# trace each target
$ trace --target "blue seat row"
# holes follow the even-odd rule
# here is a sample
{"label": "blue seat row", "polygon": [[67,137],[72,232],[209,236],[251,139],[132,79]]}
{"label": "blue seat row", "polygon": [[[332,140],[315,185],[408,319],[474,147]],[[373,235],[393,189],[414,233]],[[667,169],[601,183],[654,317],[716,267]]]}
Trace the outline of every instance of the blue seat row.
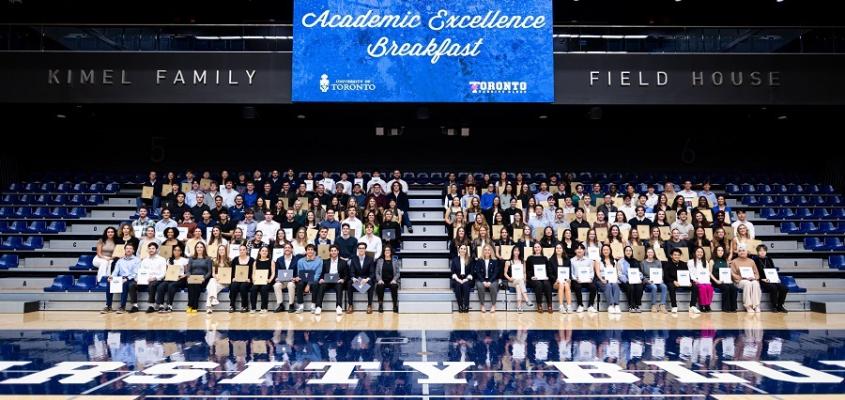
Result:
{"label": "blue seat row", "polygon": [[845,251],[845,244],[841,237],[826,237],[822,238],[818,237],[810,237],[804,239],[803,244],[804,249],[815,251]]}
{"label": "blue seat row", "polygon": [[4,236],[0,242],[0,250],[12,251],[19,250],[36,250],[44,247],[44,239],[40,236],[29,236],[25,237],[19,236]]}
{"label": "blue seat row", "polygon": [[739,185],[730,183],[725,186],[725,191],[729,194],[733,195],[744,194],[792,194],[796,195],[807,194],[834,194],[836,189],[831,185],[799,184],[774,184],[770,185],[766,184],[741,184]]}
{"label": "blue seat row", "polygon": [[64,206],[87,205],[98,205],[105,202],[103,195],[82,195],[78,194],[72,195],[66,195],[62,194],[58,195],[19,194],[5,194],[0,199],[0,205],[43,205]]}
{"label": "blue seat row", "polygon": [[116,183],[74,183],[66,182],[62,183],[50,182],[45,183],[35,182],[29,183],[12,183],[7,187],[6,192],[11,193],[30,193],[34,194],[43,193],[68,193],[70,194],[81,193],[116,194],[120,188],[120,184]]}
{"label": "blue seat row", "polygon": [[838,195],[829,195],[825,196],[817,195],[804,195],[796,196],[784,195],[776,196],[766,195],[764,196],[745,196],[740,200],[741,204],[749,206],[788,206],[792,207],[805,206],[842,206],[843,202],[842,197]]}
{"label": "blue seat row", "polygon": [[764,208],[760,209],[759,213],[761,217],[774,220],[783,219],[834,220],[838,220],[845,219],[845,208],[831,208],[830,209],[824,208],[799,208],[795,209],[789,208]]}
{"label": "blue seat row", "polygon": [[77,219],[87,216],[87,210],[83,207],[75,207],[71,208],[65,207],[0,207],[0,218],[13,219]]}
{"label": "blue seat row", "polygon": [[24,233],[41,234],[65,232],[67,229],[67,225],[65,221],[50,221],[48,225],[47,221],[39,220],[32,221],[28,223],[24,220],[16,220],[12,221],[0,221],[0,233]]}

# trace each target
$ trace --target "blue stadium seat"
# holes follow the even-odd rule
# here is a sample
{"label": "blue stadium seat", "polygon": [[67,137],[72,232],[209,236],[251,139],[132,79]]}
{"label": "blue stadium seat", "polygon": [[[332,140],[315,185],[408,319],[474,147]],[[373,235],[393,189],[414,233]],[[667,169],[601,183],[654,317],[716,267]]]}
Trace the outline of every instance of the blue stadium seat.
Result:
{"label": "blue stadium seat", "polygon": [[838,195],[833,195],[835,196],[828,196],[827,201],[827,205],[836,206],[842,206],[843,202],[842,197]]}
{"label": "blue stadium seat", "polygon": [[755,196],[744,196],[741,201],[741,204],[749,206],[757,206],[761,204],[760,200]]}
{"label": "blue stadium seat", "polygon": [[12,205],[17,204],[18,196],[14,194],[4,194],[0,200],[0,205]]}
{"label": "blue stadium seat", "polygon": [[26,228],[26,233],[29,233],[38,234],[46,232],[46,222],[44,221],[32,221]]}
{"label": "blue stadium seat", "polygon": [[54,278],[51,286],[44,288],[44,292],[64,292],[68,290],[73,284],[73,277],[70,275],[59,275]]}
{"label": "blue stadium seat", "polygon": [[819,227],[815,225],[815,223],[808,221],[805,221],[801,222],[800,227],[796,233],[807,234],[816,234],[820,233]]}
{"label": "blue stadium seat", "polygon": [[783,206],[791,206],[795,205],[795,201],[794,200],[791,196],[785,195],[781,195],[776,197],[777,203],[778,205]]}
{"label": "blue stadium seat", "polygon": [[816,219],[831,219],[831,215],[826,208],[815,208],[813,214],[813,218]]}
{"label": "blue stadium seat", "polygon": [[773,194],[783,195],[788,194],[790,193],[786,185],[780,184],[774,184],[771,186],[771,190]]}
{"label": "blue stadium seat", "polygon": [[11,183],[7,188],[8,193],[9,192],[18,193],[23,191],[25,186],[19,183]]}
{"label": "blue stadium seat", "polygon": [[15,268],[19,266],[19,256],[12,254],[4,254],[0,256],[0,269],[4,269]]}
{"label": "blue stadium seat", "polygon": [[829,266],[829,267],[834,268],[841,269],[845,269],[845,255],[831,255],[828,260]]}
{"label": "blue stadium seat", "polygon": [[35,250],[40,249],[44,247],[44,242],[43,237],[39,236],[29,236],[21,243],[20,250]]}
{"label": "blue stadium seat", "polygon": [[735,184],[729,184],[726,184],[725,189],[726,192],[731,195],[735,195],[740,193],[740,187]]}
{"label": "blue stadium seat", "polygon": [[85,208],[80,207],[76,207],[72,209],[67,213],[67,217],[70,218],[76,219],[84,217],[88,214]]}
{"label": "blue stadium seat", "polygon": [[755,189],[754,185],[745,183],[747,184],[742,184],[740,185],[740,189],[742,193],[749,194],[756,193],[756,189]]}
{"label": "blue stadium seat", "polygon": [[794,211],[790,208],[781,208],[777,218],[782,219],[795,219],[796,215]]}
{"label": "blue stadium seat", "polygon": [[825,194],[831,194],[835,193],[835,190],[833,186],[831,185],[821,185],[819,189],[821,190],[818,192]]}
{"label": "blue stadium seat", "polygon": [[771,206],[779,204],[779,202],[772,196],[761,196],[760,200],[759,198],[759,204],[767,206]]}
{"label": "blue stadium seat", "polygon": [[47,183],[43,183],[40,187],[40,191],[44,193],[51,193],[55,191],[56,187],[56,183],[54,182],[45,182]]}
{"label": "blue stadium seat", "polygon": [[792,234],[801,233],[799,227],[793,222],[784,222],[780,224],[780,231],[783,233]]}
{"label": "blue stadium seat", "polygon": [[790,276],[780,276],[781,280],[781,283],[785,285],[790,293],[803,293],[807,292],[807,289],[799,287],[796,281],[795,281],[794,277]]}
{"label": "blue stadium seat", "polygon": [[52,208],[49,214],[49,218],[59,219],[66,218],[68,215],[68,209],[64,207],[54,207],[56,208]]}
{"label": "blue stadium seat", "polygon": [[49,208],[45,207],[38,207],[33,210],[33,211],[31,215],[31,218],[49,218],[50,214]]}
{"label": "blue stadium seat", "polygon": [[27,218],[31,216],[31,208],[29,207],[19,207],[15,209],[13,216],[17,218]]}
{"label": "blue stadium seat", "polygon": [[809,250],[821,250],[824,246],[824,242],[820,238],[816,237],[809,237],[804,239],[803,244],[804,249]]}
{"label": "blue stadium seat", "polygon": [[28,205],[34,203],[35,195],[33,194],[23,194],[18,196],[16,202],[12,204],[21,205]]}
{"label": "blue stadium seat", "polygon": [[[102,193],[115,194],[119,191],[120,187],[121,186],[117,183],[109,183],[104,188]],[[337,174],[337,178],[334,178],[336,181],[339,180],[339,174]],[[334,177],[334,173],[332,176]]]}
{"label": "blue stadium seat", "polygon": [[63,195],[59,194],[61,195],[56,195],[51,197],[47,202],[47,204],[52,205],[64,205],[66,202],[68,198],[66,195]]}
{"label": "blue stadium seat", "polygon": [[90,205],[98,205],[103,203],[104,199],[102,195],[91,195],[85,200],[85,204]]}
{"label": "blue stadium seat", "polygon": [[108,278],[103,276],[96,287],[93,291],[97,292],[101,292],[105,293],[108,290],[109,286]]}
{"label": "blue stadium seat", "polygon": [[811,203],[810,199],[806,196],[795,196],[794,199],[794,203],[799,206],[806,206],[811,205]]}
{"label": "blue stadium seat", "polygon": [[21,220],[15,220],[8,226],[9,233],[22,233],[26,232],[27,228],[26,222]]}
{"label": "blue stadium seat", "polygon": [[93,263],[94,255],[81,255],[78,259],[76,265],[70,266],[69,269],[72,270],[90,270],[94,269]]}
{"label": "blue stadium seat", "polygon": [[56,188],[56,192],[61,193],[69,193],[71,190],[73,185],[71,183],[65,182],[65,183],[58,184]]}
{"label": "blue stadium seat", "polygon": [[63,221],[51,221],[49,225],[47,225],[45,231],[44,229],[44,233],[56,233],[65,232],[67,229],[66,223]]}
{"label": "blue stadium seat", "polygon": [[826,205],[827,199],[826,201],[826,196],[810,196],[810,205],[818,206],[822,206]]}
{"label": "blue stadium seat", "polygon": [[8,221],[2,220],[0,220],[0,234],[7,233],[12,233],[12,231],[10,230]]}
{"label": "blue stadium seat", "polygon": [[813,217],[813,211],[807,208],[799,208],[796,213],[796,217],[802,219],[812,219]]}
{"label": "blue stadium seat", "polygon": [[845,208],[837,207],[839,208],[833,208],[831,211],[831,219],[840,220],[845,219]]}
{"label": "blue stadium seat", "polygon": [[77,194],[75,194],[66,199],[65,204],[70,205],[80,205],[84,203],[85,197],[85,196]]}
{"label": "blue stadium seat", "polygon": [[27,183],[24,190],[29,193],[36,193],[40,192],[40,187],[41,186],[36,183]]}
{"label": "blue stadium seat", "polygon": [[21,246],[22,240],[20,236],[8,236],[0,242],[0,250],[18,250]]}
{"label": "blue stadium seat", "polygon": [[826,237],[825,239],[823,248],[819,249],[820,250],[842,251],[845,250],[845,242],[843,242],[842,238],[838,237]]}
{"label": "blue stadium seat", "polygon": [[79,277],[73,285],[67,290],[70,292],[86,292],[96,290],[98,285],[95,275],[85,275]]}
{"label": "blue stadium seat", "polygon": [[761,217],[768,219],[775,219],[779,217],[779,213],[772,208],[762,208],[761,210],[760,208],[760,213]]}

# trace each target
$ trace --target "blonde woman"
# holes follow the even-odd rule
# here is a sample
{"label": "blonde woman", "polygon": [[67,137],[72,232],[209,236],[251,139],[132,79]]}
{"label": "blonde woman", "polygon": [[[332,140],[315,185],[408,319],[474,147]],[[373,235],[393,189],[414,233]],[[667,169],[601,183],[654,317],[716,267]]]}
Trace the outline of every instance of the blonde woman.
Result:
{"label": "blonde woman", "polygon": [[185,255],[190,258],[193,258],[194,254],[194,250],[198,243],[203,243],[205,246],[205,242],[203,238],[203,233],[201,228],[195,228],[191,234],[190,238],[186,242]]}
{"label": "blonde woman", "polygon": [[304,248],[308,245],[306,229],[304,228],[299,228],[296,233],[295,238],[292,243],[293,247],[293,255],[304,255],[306,249]]}
{"label": "blonde woman", "polygon": [[750,236],[749,230],[745,224],[739,224],[736,229],[736,233],[731,243],[731,247],[733,256],[731,259],[738,256],[738,250],[741,246],[746,248],[746,249],[750,247],[750,242],[752,239]]}
{"label": "blonde woman", "polygon": [[[155,237],[155,228],[151,226],[145,228],[144,236],[141,239],[138,246],[142,249],[147,249],[150,243],[156,243],[157,245],[161,245],[160,241]],[[143,260],[149,257],[148,251],[140,251],[140,258]]]}
{"label": "blonde woman", "polygon": [[228,254],[228,249],[225,245],[217,246],[217,249],[212,259],[212,276],[206,288],[206,312],[211,315],[213,306],[219,304],[218,295],[223,289],[228,287],[230,285],[220,283],[218,279],[220,270],[224,268],[229,268],[230,270],[229,276],[232,277],[231,264]]}

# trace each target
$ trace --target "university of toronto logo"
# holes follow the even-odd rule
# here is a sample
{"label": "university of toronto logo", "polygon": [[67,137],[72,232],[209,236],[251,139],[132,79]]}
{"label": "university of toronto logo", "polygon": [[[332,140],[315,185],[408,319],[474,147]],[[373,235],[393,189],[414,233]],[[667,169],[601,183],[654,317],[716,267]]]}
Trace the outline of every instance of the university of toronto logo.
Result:
{"label": "university of toronto logo", "polygon": [[328,76],[327,74],[323,74],[321,75],[320,84],[320,88],[321,92],[325,93],[328,92],[329,88],[329,81]]}

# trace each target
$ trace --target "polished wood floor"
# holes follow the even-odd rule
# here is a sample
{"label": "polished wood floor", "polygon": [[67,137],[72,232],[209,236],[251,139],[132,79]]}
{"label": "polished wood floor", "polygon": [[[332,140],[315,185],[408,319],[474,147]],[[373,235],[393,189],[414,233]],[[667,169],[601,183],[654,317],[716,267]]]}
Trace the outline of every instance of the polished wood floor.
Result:
{"label": "polished wood floor", "polygon": [[307,312],[302,314],[249,314],[218,312],[213,314],[176,312],[168,314],[114,314],[102,315],[97,312],[79,312],[48,311],[25,314],[0,314],[0,330],[34,329],[115,329],[138,330],[165,329],[169,330],[194,329],[245,329],[266,330],[270,329],[409,330],[554,329],[793,329],[845,329],[845,314],[825,314],[806,312],[748,314],[742,313],[731,314],[718,312],[693,316],[683,312],[676,315],[657,313],[610,315],[604,312],[596,314],[544,314],[526,313],[522,314],[499,312],[494,314],[473,312],[468,314],[367,314],[360,312],[350,315],[336,316],[333,312],[315,316]]}

